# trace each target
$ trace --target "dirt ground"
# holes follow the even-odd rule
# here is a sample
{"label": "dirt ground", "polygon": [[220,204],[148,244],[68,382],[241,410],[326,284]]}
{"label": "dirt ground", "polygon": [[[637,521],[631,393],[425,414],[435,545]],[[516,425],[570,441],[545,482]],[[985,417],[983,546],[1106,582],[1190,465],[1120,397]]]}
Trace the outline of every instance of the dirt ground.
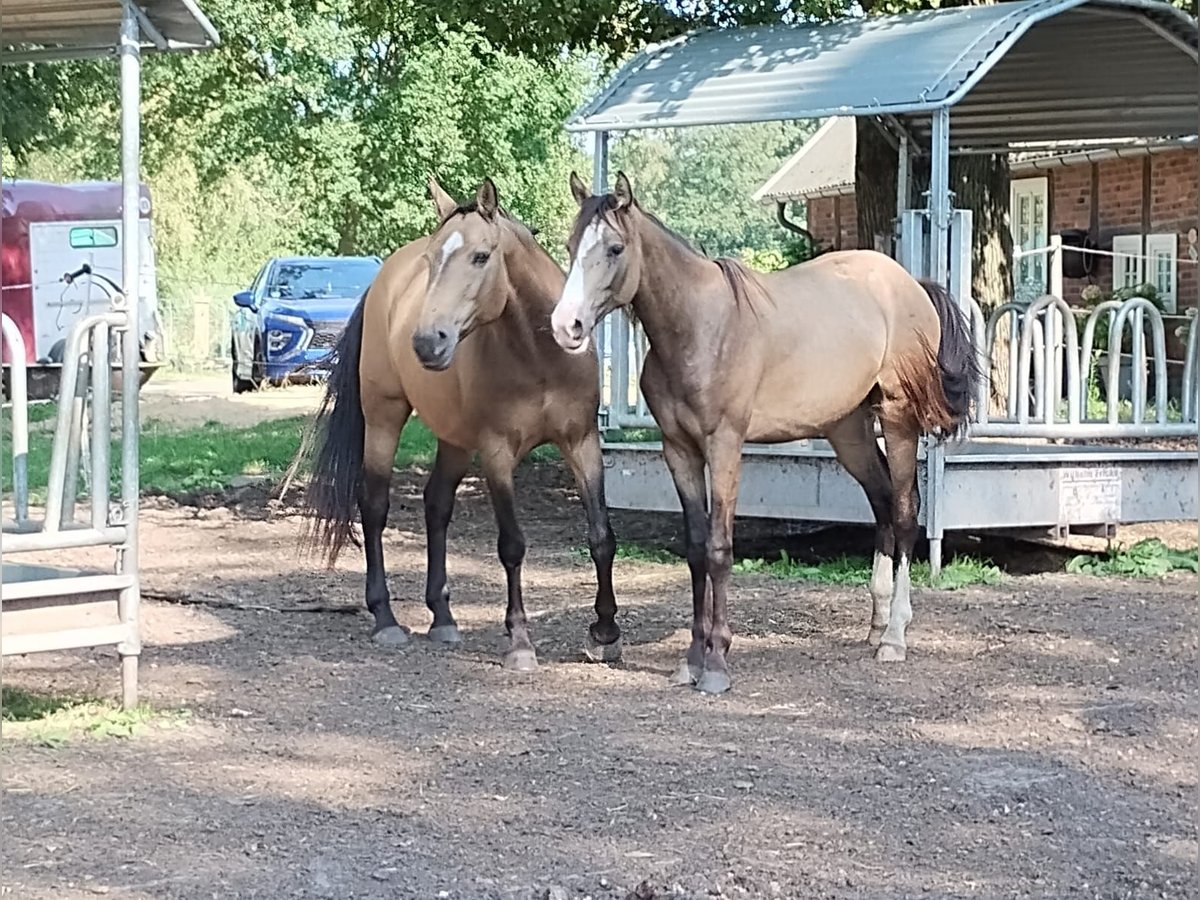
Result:
{"label": "dirt ground", "polygon": [[[159,709],[189,709],[188,723],[123,740],[78,739],[54,749],[4,742],[0,892],[19,898],[553,898],[781,897],[796,898],[1195,898],[1197,861],[1197,645],[1195,577],[1146,582],[1085,579],[1035,570],[1062,567],[1050,549],[1028,556],[1003,586],[915,592],[908,662],[881,668],[863,643],[869,607],[866,591],[735,577],[732,694],[710,699],[668,682],[687,641],[690,607],[685,567],[630,561],[616,563],[626,657],[614,666],[584,663],[581,650],[594,590],[581,509],[557,465],[522,469],[517,484],[529,550],[524,577],[541,670],[528,676],[502,670],[504,592],[490,507],[478,480],[464,484],[452,526],[449,571],[464,646],[446,651],[419,639],[402,652],[373,646],[362,602],[362,559],[352,547],[333,572],[296,555],[296,512],[253,487],[188,505],[152,500],[144,511],[142,561],[147,595],[144,610],[143,698]],[[427,629],[420,473],[398,475],[385,545],[397,617],[417,634]],[[4,682],[35,690],[116,696],[116,654],[90,651],[5,660]],[[617,513],[618,536],[678,546],[677,518]],[[774,539],[765,526],[745,527],[739,548]],[[328,611],[281,612],[314,603]]]}

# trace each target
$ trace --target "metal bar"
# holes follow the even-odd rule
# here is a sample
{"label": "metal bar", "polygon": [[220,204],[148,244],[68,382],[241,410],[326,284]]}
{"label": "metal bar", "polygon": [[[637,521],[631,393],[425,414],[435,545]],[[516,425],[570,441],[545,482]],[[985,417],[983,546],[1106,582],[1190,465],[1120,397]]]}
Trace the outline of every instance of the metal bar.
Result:
{"label": "metal bar", "polygon": [[126,329],[123,335],[122,372],[122,520],[126,527],[125,541],[118,554],[118,573],[132,576],[131,585],[120,593],[118,605],[121,622],[128,627],[126,637],[118,647],[122,662],[122,702],[126,709],[137,705],[137,668],[141,645],[139,629],[140,586],[138,582],[139,558],[138,523],[139,491],[139,435],[140,285],[140,52],[137,21],[128,4],[123,11],[120,39],[120,101],[123,252],[122,257],[123,294],[127,313]]}
{"label": "metal bar", "polygon": [[122,543],[126,537],[126,528],[122,526],[111,526],[101,531],[91,528],[79,528],[65,529],[53,532],[5,533],[3,537],[3,551],[5,555],[24,552],[36,552],[99,546],[109,546]]}
{"label": "metal bar", "polygon": [[10,352],[10,391],[12,403],[12,476],[14,511],[17,522],[22,523],[28,521],[28,408],[27,351],[19,328],[9,316],[0,314],[0,329]]}
{"label": "metal bar", "polygon": [[110,487],[109,478],[111,427],[111,393],[112,371],[109,352],[109,326],[105,323],[99,323],[93,331],[92,373],[91,444],[92,475],[90,489],[92,526],[99,531],[107,526]]}
{"label": "metal bar", "polygon": [[949,162],[950,116],[948,107],[943,107],[934,112],[931,143],[931,174],[929,204],[931,219],[929,275],[934,282],[948,288],[948,265],[950,214]]}
{"label": "metal bar", "polygon": [[79,363],[83,350],[83,342],[86,336],[97,323],[104,322],[116,328],[126,321],[126,312],[110,312],[87,317],[78,321],[69,332],[60,375],[60,400],[50,464],[44,529],[52,534],[61,528],[64,489],[67,467],[67,457],[71,423],[72,403],[62,402],[64,397],[73,396],[79,375]]}
{"label": "metal bar", "polygon": [[[60,528],[75,520],[75,508],[78,490],[84,421],[84,416],[88,387],[87,383],[90,361],[81,363],[74,387],[74,392],[69,399],[70,417],[70,428],[68,435],[66,462],[62,500],[62,510],[58,527]],[[60,404],[67,401],[60,392]]]}
{"label": "metal bar", "polygon": [[[1166,374],[1165,329],[1158,309],[1146,298],[1134,297],[1124,302],[1118,310],[1109,334],[1108,385],[1108,424],[1117,424],[1119,420],[1119,383],[1120,349],[1127,320],[1132,317],[1134,328],[1141,322],[1144,329],[1144,316],[1148,316],[1151,326],[1155,363],[1156,387],[1156,405],[1160,407],[1157,425],[1166,425],[1167,386]],[[1141,374],[1135,369],[1139,349],[1138,332],[1134,331],[1132,335],[1135,366],[1133,374],[1132,397],[1134,405],[1135,423],[1141,425],[1144,418],[1144,387],[1141,383]],[[1142,418],[1137,418],[1138,395],[1141,394]],[[1143,368],[1145,363],[1143,350]]]}
{"label": "metal bar", "polygon": [[901,218],[909,206],[911,169],[910,150],[910,144],[907,132],[901,135],[898,152],[897,183],[897,218]]}
{"label": "metal bar", "polygon": [[594,143],[593,166],[593,184],[592,189],[593,193],[599,195],[608,191],[609,147],[609,134],[605,131],[600,131],[595,134]]}
{"label": "metal bar", "polygon": [[1197,364],[1200,353],[1200,328],[1196,327],[1200,320],[1200,316],[1193,316],[1191,320],[1181,388],[1181,400],[1182,416],[1185,421],[1197,421],[1197,408],[1200,404],[1200,381],[1197,377]]}
{"label": "metal bar", "polygon": [[143,11],[134,4],[126,0],[125,6],[131,8],[141,30],[150,40],[158,50],[165,50],[169,47],[167,40]]}
{"label": "metal bar", "polygon": [[128,586],[130,580],[128,576],[104,574],[72,577],[38,579],[27,581],[5,583],[0,589],[0,595],[5,603],[18,600],[48,597],[60,597],[70,595],[116,592]]}
{"label": "metal bar", "polygon": [[130,639],[131,629],[128,624],[121,624],[86,627],[22,635],[5,635],[3,639],[2,655],[7,656],[110,645],[120,645]]}
{"label": "metal bar", "polygon": [[979,424],[970,429],[973,437],[991,437],[1041,439],[1076,439],[1081,440],[1196,437],[1196,424],[1186,422],[1161,424],[1157,423],[1120,423],[1086,422],[1077,424],[1063,423],[1020,423],[993,421],[986,424]]}

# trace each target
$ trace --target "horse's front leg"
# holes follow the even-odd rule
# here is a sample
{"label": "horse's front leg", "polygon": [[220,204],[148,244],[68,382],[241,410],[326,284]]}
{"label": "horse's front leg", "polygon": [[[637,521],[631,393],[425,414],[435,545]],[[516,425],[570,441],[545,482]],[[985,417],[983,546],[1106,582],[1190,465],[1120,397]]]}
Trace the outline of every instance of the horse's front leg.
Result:
{"label": "horse's front leg", "polygon": [[580,492],[588,525],[588,543],[597,578],[597,592],[595,600],[596,621],[589,629],[585,650],[586,657],[595,662],[613,662],[622,658],[621,631],[616,621],[617,605],[614,592],[612,571],[616,548],[616,540],[611,526],[605,497],[603,460],[598,432],[592,429],[581,441],[561,443],[560,449],[572,470]]}
{"label": "horse's front leg", "polygon": [[707,455],[712,478],[712,515],[707,545],[706,559],[712,594],[712,620],[703,660],[703,672],[696,686],[701,692],[720,695],[732,687],[727,660],[733,634],[728,623],[727,602],[732,569],[734,521],[742,460],[743,435],[729,428],[723,428],[710,437]]}
{"label": "horse's front leg", "polygon": [[439,440],[434,466],[424,490],[424,505],[427,546],[427,566],[425,603],[434,617],[428,635],[434,642],[450,646],[461,643],[462,638],[450,608],[450,595],[447,584],[447,530],[453,514],[457,489],[469,467],[471,453]]}
{"label": "horse's front leg", "polygon": [[664,430],[663,441],[664,457],[673,479],[680,500],[684,518],[686,555],[691,577],[693,609],[692,641],[675,678],[676,684],[695,685],[703,674],[705,650],[711,624],[711,605],[707,582],[707,545],[709,530],[707,492],[704,474],[705,461],[701,452],[685,436],[668,436]]}
{"label": "horse's front leg", "polygon": [[506,447],[484,449],[482,456],[482,467],[489,488],[498,526],[498,555],[506,573],[508,601],[505,622],[510,644],[504,659],[504,667],[515,671],[530,672],[537,670],[536,655],[530,635],[522,595],[521,572],[526,546],[515,512],[514,470],[517,460],[516,454]]}

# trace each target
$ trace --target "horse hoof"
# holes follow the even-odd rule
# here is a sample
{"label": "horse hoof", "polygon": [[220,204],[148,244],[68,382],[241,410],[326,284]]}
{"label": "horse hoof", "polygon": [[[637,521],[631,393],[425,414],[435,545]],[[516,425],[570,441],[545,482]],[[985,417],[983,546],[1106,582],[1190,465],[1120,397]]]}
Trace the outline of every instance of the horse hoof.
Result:
{"label": "horse hoof", "polygon": [[878,647],[881,643],[882,636],[885,630],[885,626],[871,626],[867,638],[867,642],[869,646]]}
{"label": "horse hoof", "polygon": [[878,647],[875,653],[875,660],[879,662],[903,662],[906,658],[906,652],[905,648],[889,643],[881,643]]}
{"label": "horse hoof", "polygon": [[383,628],[372,635],[372,639],[377,645],[392,647],[399,647],[407,645],[410,641],[410,637],[408,633],[398,625],[394,625]]}
{"label": "horse hoof", "polygon": [[618,662],[622,656],[622,641],[620,637],[611,643],[605,644],[598,642],[589,634],[585,643],[584,652],[587,659],[592,662],[603,663]]}
{"label": "horse hoof", "polygon": [[462,644],[463,638],[456,624],[450,624],[448,625],[437,626],[429,628],[428,637],[431,642],[443,645],[449,647],[456,647]]}
{"label": "horse hoof", "polygon": [[718,695],[728,692],[732,686],[731,679],[726,672],[718,670],[706,670],[696,683],[696,689],[702,693],[712,695]]}
{"label": "horse hoof", "polygon": [[690,665],[685,657],[681,662],[673,678],[673,683],[678,686],[693,686],[698,682],[702,673],[701,668]]}
{"label": "horse hoof", "polygon": [[506,654],[503,665],[505,669],[516,672],[529,673],[534,672],[538,669],[538,665],[535,652],[531,649],[515,649]]}

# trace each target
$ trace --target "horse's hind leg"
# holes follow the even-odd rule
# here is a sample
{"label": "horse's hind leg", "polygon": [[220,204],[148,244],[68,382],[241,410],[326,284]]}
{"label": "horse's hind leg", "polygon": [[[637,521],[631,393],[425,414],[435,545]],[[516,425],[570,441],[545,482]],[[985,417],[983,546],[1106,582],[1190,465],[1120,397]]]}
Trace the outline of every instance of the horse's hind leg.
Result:
{"label": "horse's hind leg", "polygon": [[457,489],[469,466],[471,454],[467,451],[439,441],[434,467],[424,489],[424,501],[427,547],[427,565],[425,603],[434,616],[428,635],[432,641],[448,645],[461,644],[461,636],[450,609],[446,567],[447,546],[446,539],[447,530],[452,517]]}
{"label": "horse's hind leg", "polygon": [[892,487],[892,506],[896,556],[894,572],[894,586],[888,623],[874,657],[880,661],[903,661],[906,656],[906,629],[912,618],[911,598],[911,560],[918,533],[917,515],[920,501],[916,485],[917,452],[920,430],[910,415],[887,416],[886,411],[881,417]]}
{"label": "horse's hind leg", "polygon": [[620,659],[622,651],[620,629],[616,621],[617,606],[613,585],[612,571],[616,548],[616,540],[610,523],[604,492],[603,460],[597,431],[593,430],[577,443],[562,445],[560,449],[572,470],[581,495],[588,524],[588,542],[597,577],[597,592],[595,601],[596,621],[589,629],[585,652],[588,658],[597,662],[612,662]]}
{"label": "horse's hind leg", "polygon": [[529,632],[522,594],[521,571],[526,548],[524,538],[516,517],[513,472],[517,461],[515,453],[508,448],[492,448],[483,450],[482,465],[488,485],[498,525],[498,554],[506,573],[508,600],[505,623],[510,640],[510,647],[504,658],[504,667],[516,671],[529,672],[537,669],[536,655]]}
{"label": "horse's hind leg", "polygon": [[393,646],[408,644],[409,636],[399,625],[391,609],[384,562],[382,539],[389,509],[391,475],[400,434],[411,413],[411,406],[405,401],[392,401],[386,408],[386,412],[368,418],[365,426],[363,468],[359,489],[359,504],[363,527],[364,547],[367,568],[366,581],[366,604],[374,619],[373,639],[378,643]]}
{"label": "horse's hind leg", "polygon": [[840,462],[864,490],[872,510],[876,524],[873,567],[870,588],[872,600],[872,614],[867,639],[869,644],[878,645],[889,620],[893,586],[894,535],[891,480],[886,458],[880,449],[874,434],[874,417],[869,407],[865,405],[827,430],[827,436]]}

